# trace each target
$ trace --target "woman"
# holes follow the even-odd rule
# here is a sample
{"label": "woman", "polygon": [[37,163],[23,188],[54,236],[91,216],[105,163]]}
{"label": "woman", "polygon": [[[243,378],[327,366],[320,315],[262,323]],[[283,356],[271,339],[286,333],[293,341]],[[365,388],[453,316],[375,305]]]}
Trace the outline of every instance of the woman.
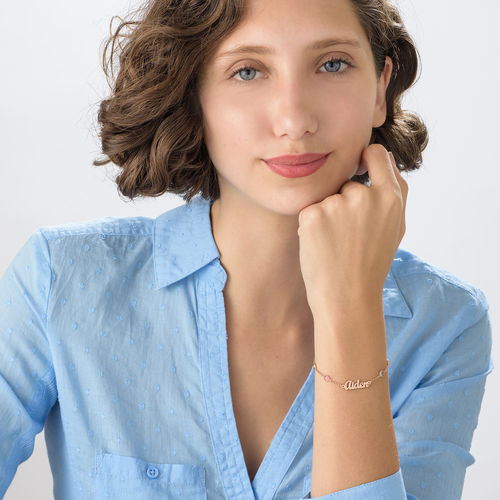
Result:
{"label": "woman", "polygon": [[[427,129],[416,114],[401,110],[400,97],[415,81],[418,53],[394,5],[384,0],[183,1],[149,1],[137,23],[122,23],[110,40],[121,65],[109,99],[103,101],[99,113],[103,153],[122,170],[116,181],[120,192],[129,198],[177,193],[188,202],[153,219],[108,217],[90,222],[41,228],[30,238],[0,281],[2,405],[0,495],[6,491],[19,463],[31,456],[35,434],[45,427],[56,498],[305,498],[346,499],[375,498],[460,498],[466,467],[475,461],[469,451],[480,408],[486,376],[491,372],[491,333],[486,296],[479,289],[397,247],[404,234],[408,185],[399,172],[417,169],[427,142]],[[115,47],[127,25],[133,27],[124,44]]]}

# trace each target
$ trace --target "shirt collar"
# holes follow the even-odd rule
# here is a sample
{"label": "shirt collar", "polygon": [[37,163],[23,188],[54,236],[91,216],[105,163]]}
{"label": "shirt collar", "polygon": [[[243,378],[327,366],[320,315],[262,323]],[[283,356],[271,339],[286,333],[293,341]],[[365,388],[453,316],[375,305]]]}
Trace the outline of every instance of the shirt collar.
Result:
{"label": "shirt collar", "polygon": [[[155,290],[168,286],[190,275],[214,260],[221,257],[213,237],[210,215],[211,201],[197,195],[190,202],[166,211],[155,219],[153,241],[153,255],[155,274]],[[384,284],[383,297],[384,315],[406,318],[412,318],[412,313],[393,275],[391,267]]]}
{"label": "shirt collar", "polygon": [[212,234],[210,215],[211,202],[197,195],[190,202],[169,210],[158,216],[155,220],[153,242],[153,256],[155,271],[155,289],[162,288],[180,280],[193,273],[220,256]]}

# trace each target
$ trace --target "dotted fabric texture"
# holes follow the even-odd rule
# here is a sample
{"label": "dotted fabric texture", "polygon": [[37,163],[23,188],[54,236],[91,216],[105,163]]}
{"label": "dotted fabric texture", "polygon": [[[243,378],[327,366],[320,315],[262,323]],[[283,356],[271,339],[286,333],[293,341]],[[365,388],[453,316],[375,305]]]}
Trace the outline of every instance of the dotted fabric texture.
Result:
{"label": "dotted fabric texture", "polygon": [[[210,203],[200,196],[157,217],[107,217],[79,223],[41,227],[30,236],[9,265],[0,280],[0,499],[6,493],[20,463],[31,457],[36,434],[44,428],[56,500],[146,499],[271,500],[310,498],[314,405],[314,369],[310,372],[275,435],[253,481],[249,480],[234,418],[229,379],[223,289],[227,279],[213,236],[210,218]],[[487,299],[480,289],[427,262],[399,247],[384,286],[383,294],[391,404],[401,467],[394,475],[318,498],[326,500],[382,499],[459,500],[466,470],[475,461],[469,450],[480,411],[487,376],[494,368],[491,356],[492,336]]]}

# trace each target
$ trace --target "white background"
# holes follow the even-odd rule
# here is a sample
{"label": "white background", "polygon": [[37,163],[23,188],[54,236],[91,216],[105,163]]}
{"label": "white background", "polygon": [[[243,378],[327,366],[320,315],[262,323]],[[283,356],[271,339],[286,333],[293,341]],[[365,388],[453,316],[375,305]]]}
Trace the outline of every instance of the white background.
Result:
{"label": "white background", "polygon": [[[443,268],[483,290],[489,302],[493,333],[493,359],[498,367],[488,377],[479,423],[474,435],[471,452],[477,461],[467,471],[462,499],[477,500],[495,498],[499,490],[498,462],[500,407],[500,356],[496,340],[500,325],[498,306],[500,297],[499,197],[500,87],[499,52],[500,3],[496,0],[465,1],[399,0],[404,22],[415,40],[422,59],[422,75],[404,99],[403,108],[414,110],[424,118],[430,132],[430,142],[424,153],[424,166],[419,170],[404,175],[409,184],[406,217],[407,230],[400,246],[432,264]],[[113,181],[116,166],[94,167],[90,164],[99,153],[95,124],[98,103],[108,92],[100,64],[102,49],[112,15],[123,15],[139,3],[116,0],[76,2],[48,0],[43,2],[2,2],[2,28],[0,32],[0,169],[2,184],[0,199],[0,276],[29,236],[40,226],[88,220],[104,216],[155,216],[184,202],[180,197],[173,195],[127,203],[120,199]],[[36,438],[34,454],[20,466],[4,499],[52,499],[52,480],[42,431]]]}

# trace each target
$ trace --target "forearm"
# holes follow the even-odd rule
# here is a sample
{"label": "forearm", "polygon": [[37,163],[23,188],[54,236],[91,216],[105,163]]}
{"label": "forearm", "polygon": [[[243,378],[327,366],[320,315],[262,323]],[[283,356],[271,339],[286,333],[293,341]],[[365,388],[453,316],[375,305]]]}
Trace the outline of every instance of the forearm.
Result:
{"label": "forearm", "polygon": [[[315,373],[315,398],[311,498],[328,494],[382,478],[395,473],[399,468],[399,460],[391,409],[387,370],[382,377],[377,379],[367,389],[345,390],[334,384],[325,382],[319,374]],[[315,359],[318,369],[340,382],[372,379],[385,367],[387,356],[382,297],[352,299],[349,306],[323,308],[327,312],[314,316],[315,340]]]}

